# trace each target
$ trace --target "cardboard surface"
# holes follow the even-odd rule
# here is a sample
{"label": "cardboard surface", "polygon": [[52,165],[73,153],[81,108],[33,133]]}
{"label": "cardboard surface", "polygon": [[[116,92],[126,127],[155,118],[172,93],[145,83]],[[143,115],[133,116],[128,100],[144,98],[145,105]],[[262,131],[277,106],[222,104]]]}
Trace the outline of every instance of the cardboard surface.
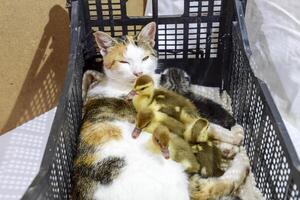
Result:
{"label": "cardboard surface", "polygon": [[13,0],[9,1],[3,1],[0,5],[0,22],[1,26],[0,33],[0,111],[0,134],[5,132],[47,111],[52,108],[57,104],[67,68],[69,41],[69,19],[64,0],[50,0],[38,1],[32,0],[22,1]]}
{"label": "cardboard surface", "polygon": [[[0,5],[0,22],[1,26],[0,33],[0,111],[0,135],[49,110],[57,105],[64,80],[68,62],[69,34],[69,19],[68,14],[65,8],[65,0],[46,0],[40,1],[30,0],[22,1],[12,0],[10,1],[3,1]],[[129,16],[143,16],[146,1],[138,0],[128,0],[127,5],[127,11]]]}
{"label": "cardboard surface", "polygon": [[146,4],[146,0],[128,0],[127,3],[126,7],[127,11],[127,15],[130,16],[144,16],[144,11]]}

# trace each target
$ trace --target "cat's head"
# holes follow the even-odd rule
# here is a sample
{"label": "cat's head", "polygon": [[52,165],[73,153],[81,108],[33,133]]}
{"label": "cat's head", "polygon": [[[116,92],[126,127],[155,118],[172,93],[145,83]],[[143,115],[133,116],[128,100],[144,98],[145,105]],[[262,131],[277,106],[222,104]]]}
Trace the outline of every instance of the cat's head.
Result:
{"label": "cat's head", "polygon": [[104,32],[98,31],[94,33],[95,39],[98,46],[103,57],[103,68],[105,73],[108,78],[123,84],[133,84],[137,77],[143,74],[153,75],[157,64],[157,59],[155,50],[153,49],[155,42],[156,27],[156,23],[152,22],[144,27],[138,35],[134,36],[124,36],[120,38],[113,38]]}
{"label": "cat's head", "polygon": [[190,89],[191,80],[189,75],[183,70],[178,68],[166,68],[162,73],[160,79],[160,85],[165,88],[176,92],[183,95],[188,93]]}

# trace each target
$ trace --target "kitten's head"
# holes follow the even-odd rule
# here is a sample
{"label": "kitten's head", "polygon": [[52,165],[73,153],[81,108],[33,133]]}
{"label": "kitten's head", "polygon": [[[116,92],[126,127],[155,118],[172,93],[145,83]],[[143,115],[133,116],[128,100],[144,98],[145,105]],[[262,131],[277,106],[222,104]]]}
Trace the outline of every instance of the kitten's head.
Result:
{"label": "kitten's head", "polygon": [[178,68],[170,68],[166,69],[162,72],[160,80],[160,85],[165,88],[173,91],[183,95],[188,93],[190,89],[191,80],[189,75],[183,70]]}
{"label": "kitten's head", "polygon": [[153,21],[144,27],[138,35],[134,36],[124,36],[120,38],[113,38],[104,32],[98,31],[94,33],[95,39],[97,44],[100,49],[100,52],[103,57],[103,66],[105,74],[108,78],[123,84],[133,84],[137,77],[143,74],[153,75],[157,64],[156,52],[153,48],[155,43],[156,25]]}

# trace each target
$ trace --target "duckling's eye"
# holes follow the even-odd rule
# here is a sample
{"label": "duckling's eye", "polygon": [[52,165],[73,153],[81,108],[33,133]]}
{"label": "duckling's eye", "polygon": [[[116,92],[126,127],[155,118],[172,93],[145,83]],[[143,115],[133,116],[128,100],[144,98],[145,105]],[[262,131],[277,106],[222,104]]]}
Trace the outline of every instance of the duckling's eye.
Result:
{"label": "duckling's eye", "polygon": [[157,143],[160,145],[161,145],[159,140],[156,138],[155,138]]}
{"label": "duckling's eye", "polygon": [[144,87],[140,89],[142,91],[146,89],[148,87]]}
{"label": "duckling's eye", "polygon": [[148,56],[144,57],[142,60],[144,61],[148,59],[150,57]]}
{"label": "duckling's eye", "polygon": [[118,62],[125,64],[130,64],[126,61],[122,61],[124,60]]}

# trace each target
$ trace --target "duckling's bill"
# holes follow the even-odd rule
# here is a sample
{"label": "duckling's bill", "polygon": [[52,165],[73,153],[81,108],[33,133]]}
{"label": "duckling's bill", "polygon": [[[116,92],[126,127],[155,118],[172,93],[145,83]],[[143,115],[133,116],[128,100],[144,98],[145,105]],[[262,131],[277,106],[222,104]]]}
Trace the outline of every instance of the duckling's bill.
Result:
{"label": "duckling's bill", "polygon": [[169,159],[170,157],[170,153],[168,148],[162,148],[161,150],[162,154],[165,159]]}
{"label": "duckling's bill", "polygon": [[125,100],[132,100],[135,95],[136,95],[136,91],[135,90],[131,90],[125,97]]}
{"label": "duckling's bill", "polygon": [[132,133],[132,136],[135,140],[138,136],[139,137],[140,134],[142,130],[136,127],[135,127]]}

